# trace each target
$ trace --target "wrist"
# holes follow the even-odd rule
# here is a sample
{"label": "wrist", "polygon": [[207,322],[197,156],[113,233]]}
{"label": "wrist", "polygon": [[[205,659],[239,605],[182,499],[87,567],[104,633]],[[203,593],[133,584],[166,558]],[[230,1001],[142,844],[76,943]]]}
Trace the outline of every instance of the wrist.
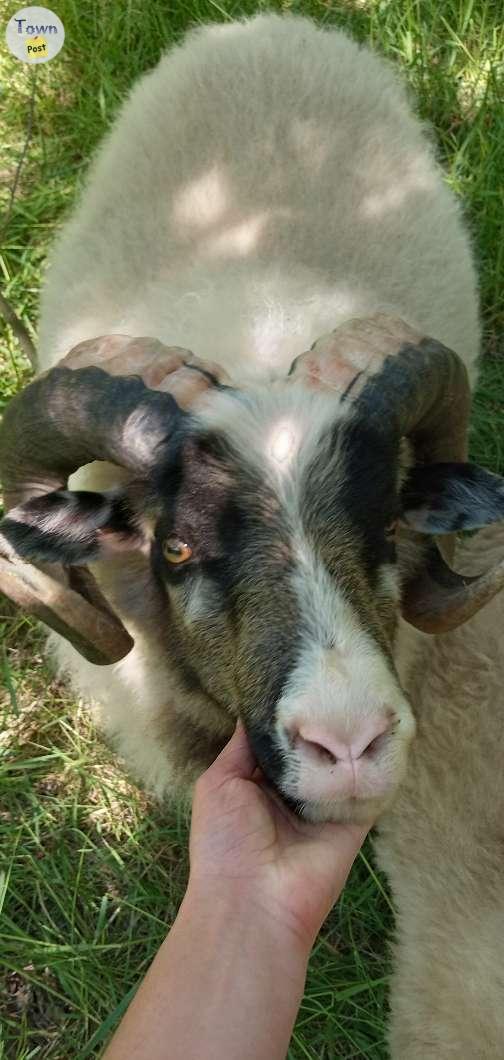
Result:
{"label": "wrist", "polygon": [[304,977],[313,941],[297,924],[286,916],[280,915],[273,902],[268,900],[252,882],[244,885],[242,881],[214,880],[195,880],[191,876],[178,916],[199,922],[204,930],[225,931],[227,938],[233,937],[238,941],[246,937],[255,940],[256,945],[269,949],[271,958],[282,964],[287,964],[292,973],[299,972]]}
{"label": "wrist", "polygon": [[304,990],[308,952],[292,933],[277,925],[274,919],[253,899],[251,886],[245,889],[229,885],[227,881],[197,880],[192,877],[174,925],[157,955],[152,970],[160,987],[160,998],[171,997],[172,1022],[178,1027],[178,1040],[185,1045],[172,1056],[204,1056],[209,1060],[221,1060],[225,1057],[239,1057],[243,1060],[280,1060],[286,1056],[290,1037]]}

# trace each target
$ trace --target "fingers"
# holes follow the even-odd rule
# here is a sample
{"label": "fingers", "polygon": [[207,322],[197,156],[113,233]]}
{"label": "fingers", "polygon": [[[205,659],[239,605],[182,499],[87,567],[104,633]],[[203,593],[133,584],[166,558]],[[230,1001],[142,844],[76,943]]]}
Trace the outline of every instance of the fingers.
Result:
{"label": "fingers", "polygon": [[303,849],[314,865],[319,861],[329,872],[330,888],[331,892],[328,910],[341,894],[356,858],[365,840],[371,825],[355,825],[325,824],[318,830],[312,825],[313,832],[311,839],[309,834],[305,834]]}
{"label": "fingers", "polygon": [[321,826],[318,833],[318,837],[334,844],[338,852],[338,860],[348,864],[348,869],[350,868],[364,842],[369,831],[372,826],[372,822],[364,824],[354,825],[327,823]]}
{"label": "fingers", "polygon": [[350,826],[340,830],[338,836],[338,853],[337,872],[339,875],[339,892],[343,888],[349,875],[353,865],[365,841],[371,825],[365,827],[361,826]]}

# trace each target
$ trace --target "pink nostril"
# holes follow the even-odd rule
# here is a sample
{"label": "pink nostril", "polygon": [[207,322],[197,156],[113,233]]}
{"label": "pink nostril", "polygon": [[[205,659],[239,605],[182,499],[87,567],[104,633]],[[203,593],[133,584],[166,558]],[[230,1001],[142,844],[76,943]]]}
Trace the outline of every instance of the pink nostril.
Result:
{"label": "pink nostril", "polygon": [[394,723],[394,714],[390,713],[382,714],[355,725],[354,731],[349,730],[345,731],[342,726],[332,726],[302,725],[291,730],[291,736],[294,746],[304,759],[318,765],[333,765],[339,760],[355,760],[365,756],[371,757],[373,753],[379,749],[381,738],[390,731]]}
{"label": "pink nostril", "polygon": [[295,745],[302,753],[305,757],[309,757],[315,764],[324,764],[335,765],[337,758],[334,753],[324,745],[316,741],[306,739],[299,733],[295,740]]}

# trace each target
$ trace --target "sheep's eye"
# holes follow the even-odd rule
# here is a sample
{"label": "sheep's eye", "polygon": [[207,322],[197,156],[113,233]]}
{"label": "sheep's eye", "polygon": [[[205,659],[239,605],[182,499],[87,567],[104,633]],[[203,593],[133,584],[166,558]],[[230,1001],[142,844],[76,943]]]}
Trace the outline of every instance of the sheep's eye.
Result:
{"label": "sheep's eye", "polygon": [[168,537],[163,544],[163,554],[165,559],[172,564],[181,564],[186,562],[192,555],[192,548],[186,543],[180,539],[175,537]]}
{"label": "sheep's eye", "polygon": [[391,522],[385,529],[385,535],[387,539],[392,540],[395,538],[395,534],[397,526],[398,520],[396,519]]}

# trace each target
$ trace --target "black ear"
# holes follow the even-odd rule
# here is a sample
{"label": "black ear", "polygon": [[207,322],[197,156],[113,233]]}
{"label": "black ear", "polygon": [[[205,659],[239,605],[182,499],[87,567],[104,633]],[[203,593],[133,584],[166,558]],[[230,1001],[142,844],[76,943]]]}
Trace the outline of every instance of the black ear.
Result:
{"label": "black ear", "polygon": [[0,532],[10,543],[18,554],[27,560],[78,565],[94,560],[106,550],[140,549],[145,542],[141,527],[135,523],[133,512],[126,495],[121,489],[102,493],[87,491],[68,491],[58,490],[33,499],[10,510],[8,514],[0,523]]}
{"label": "black ear", "polygon": [[402,513],[401,521],[412,529],[425,533],[442,534],[475,529],[504,519],[504,479],[476,465],[467,463],[441,463],[416,467],[412,470],[401,494]]}

